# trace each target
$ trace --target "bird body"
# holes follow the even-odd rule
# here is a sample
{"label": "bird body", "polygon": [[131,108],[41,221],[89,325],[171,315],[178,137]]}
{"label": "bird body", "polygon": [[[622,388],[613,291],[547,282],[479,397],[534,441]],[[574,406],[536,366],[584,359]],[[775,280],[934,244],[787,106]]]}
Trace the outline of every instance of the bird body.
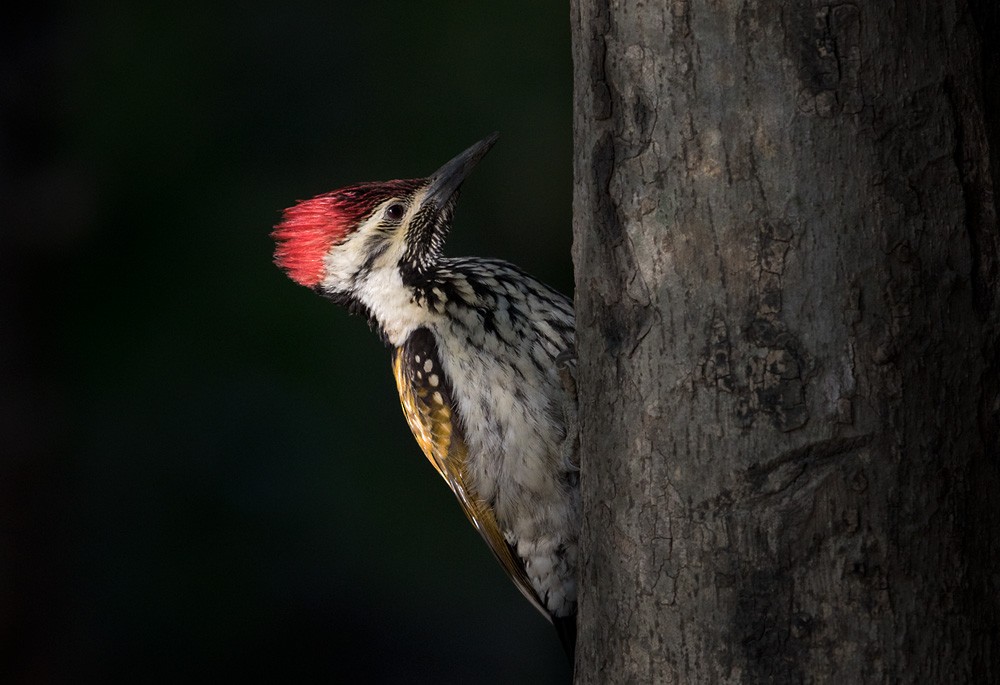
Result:
{"label": "bird body", "polygon": [[555,623],[570,654],[575,637],[577,540],[580,522],[578,467],[573,452],[575,403],[561,379],[557,358],[574,347],[574,317],[569,299],[505,261],[475,258],[446,258],[441,254],[461,182],[495,141],[495,135],[470,148],[427,179],[360,184],[312,198],[287,210],[273,234],[277,241],[276,261],[294,280],[366,317],[392,349],[393,369],[404,414],[420,448],[457,497],[461,507],[525,597]]}

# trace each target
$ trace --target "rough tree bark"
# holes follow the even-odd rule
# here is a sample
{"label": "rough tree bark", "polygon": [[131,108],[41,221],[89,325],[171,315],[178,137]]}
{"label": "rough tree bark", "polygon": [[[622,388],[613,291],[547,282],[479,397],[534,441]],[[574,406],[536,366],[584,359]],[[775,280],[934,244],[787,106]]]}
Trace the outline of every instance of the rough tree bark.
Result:
{"label": "rough tree bark", "polygon": [[956,0],[817,2],[685,0],[647,2],[572,0],[576,148],[575,245],[583,491],[585,512],[577,683],[1000,682],[1000,517],[998,513],[998,314],[998,228],[993,186],[997,177],[996,53],[979,39],[983,26],[997,29],[993,6]]}

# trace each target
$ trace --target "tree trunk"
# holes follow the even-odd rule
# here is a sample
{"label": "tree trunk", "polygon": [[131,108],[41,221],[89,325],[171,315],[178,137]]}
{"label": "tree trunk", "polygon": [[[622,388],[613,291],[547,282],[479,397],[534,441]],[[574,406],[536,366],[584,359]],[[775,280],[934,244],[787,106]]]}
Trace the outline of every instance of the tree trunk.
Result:
{"label": "tree trunk", "polygon": [[790,4],[778,0],[641,2],[572,0],[575,80],[575,245],[584,524],[577,679],[579,683],[1000,682],[1000,574],[998,342],[998,233],[990,150],[1000,151],[995,115],[995,71],[985,70],[977,22],[964,0]]}

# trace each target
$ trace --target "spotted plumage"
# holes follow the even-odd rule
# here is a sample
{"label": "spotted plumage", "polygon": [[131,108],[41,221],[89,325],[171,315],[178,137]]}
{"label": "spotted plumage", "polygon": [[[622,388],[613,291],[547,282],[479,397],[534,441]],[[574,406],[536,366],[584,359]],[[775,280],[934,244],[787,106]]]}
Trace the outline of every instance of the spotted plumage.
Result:
{"label": "spotted plumage", "polygon": [[428,329],[420,328],[413,332],[405,344],[394,351],[393,369],[405,417],[419,446],[431,464],[450,487],[466,515],[524,596],[541,611],[545,611],[525,574],[523,565],[508,543],[489,506],[471,485],[467,468],[468,450],[456,414],[456,409],[447,381],[440,368],[433,334]]}
{"label": "spotted plumage", "polygon": [[577,541],[580,521],[578,464],[575,453],[575,401],[560,374],[560,360],[574,347],[574,318],[570,300],[505,261],[476,258],[448,258],[441,255],[461,181],[495,141],[492,137],[467,150],[427,179],[361,184],[305,201],[288,210],[273,234],[277,240],[276,260],[296,281],[366,317],[393,352],[393,369],[405,417],[424,455],[454,493],[462,509],[523,595],[555,624],[570,655],[575,642]]}

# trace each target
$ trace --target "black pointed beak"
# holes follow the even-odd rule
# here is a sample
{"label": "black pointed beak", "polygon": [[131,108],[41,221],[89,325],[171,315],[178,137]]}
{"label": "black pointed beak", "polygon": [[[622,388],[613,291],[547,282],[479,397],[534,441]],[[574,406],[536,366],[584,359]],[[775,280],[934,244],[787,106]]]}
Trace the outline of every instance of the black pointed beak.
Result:
{"label": "black pointed beak", "polygon": [[432,204],[439,209],[446,205],[473,169],[497,141],[499,134],[495,132],[476,143],[445,164],[430,177],[427,193],[424,200],[425,204]]}

